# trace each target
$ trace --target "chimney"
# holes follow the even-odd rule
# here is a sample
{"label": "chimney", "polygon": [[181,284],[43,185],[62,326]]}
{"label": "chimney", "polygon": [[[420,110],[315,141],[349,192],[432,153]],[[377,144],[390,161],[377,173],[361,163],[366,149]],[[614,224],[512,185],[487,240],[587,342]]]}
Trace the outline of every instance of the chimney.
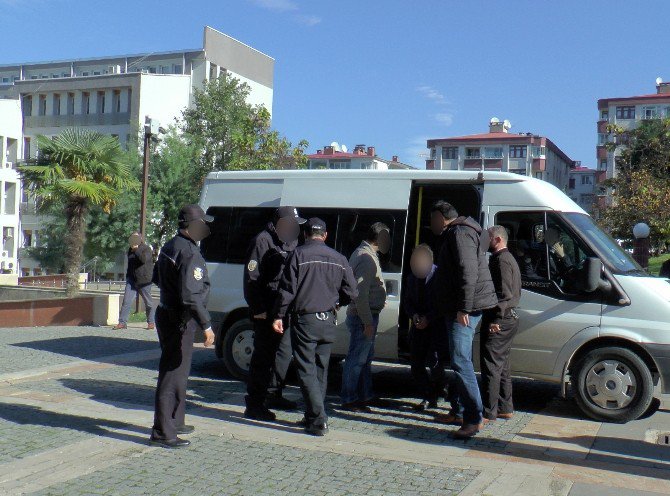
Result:
{"label": "chimney", "polygon": [[394,162],[398,162],[398,157],[399,156],[395,155],[393,156],[392,157],[392,161]]}
{"label": "chimney", "polygon": [[659,82],[657,85],[657,94],[670,94],[670,83],[666,82]]}
{"label": "chimney", "polygon": [[367,147],[367,155],[372,157],[376,156],[375,149],[375,147],[369,146],[371,147]]}
{"label": "chimney", "polygon": [[365,153],[365,145],[363,144],[358,144],[354,146],[354,151],[353,153],[357,155],[364,155]]}
{"label": "chimney", "polygon": [[320,149],[319,148],[316,152],[317,155],[322,155],[323,153],[324,152]]}
{"label": "chimney", "polygon": [[330,145],[329,146],[325,146],[323,152],[324,155],[333,155],[334,153],[334,147]]}
{"label": "chimney", "polygon": [[507,133],[507,129],[505,125],[504,121],[500,121],[491,119],[489,126],[489,132],[492,133]]}

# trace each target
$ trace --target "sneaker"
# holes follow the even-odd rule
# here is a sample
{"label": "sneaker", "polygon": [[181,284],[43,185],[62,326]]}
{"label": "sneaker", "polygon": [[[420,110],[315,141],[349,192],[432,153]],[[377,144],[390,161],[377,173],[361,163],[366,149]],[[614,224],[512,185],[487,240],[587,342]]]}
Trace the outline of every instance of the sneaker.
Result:
{"label": "sneaker", "polygon": [[123,323],[119,323],[114,326],[113,326],[112,330],[122,330],[127,329],[127,324]]}
{"label": "sneaker", "polygon": [[268,409],[264,407],[253,408],[247,407],[244,413],[244,417],[248,419],[271,422],[276,420],[276,416],[273,412]]}

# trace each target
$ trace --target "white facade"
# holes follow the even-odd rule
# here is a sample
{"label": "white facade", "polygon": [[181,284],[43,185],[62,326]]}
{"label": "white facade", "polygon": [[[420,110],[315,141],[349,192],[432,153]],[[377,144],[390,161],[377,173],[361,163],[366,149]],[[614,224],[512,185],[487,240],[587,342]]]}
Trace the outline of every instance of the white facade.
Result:
{"label": "white facade", "polygon": [[[250,91],[248,102],[253,105],[263,105],[272,113],[274,59],[210,27],[204,27],[203,48],[191,50],[46,62],[0,65],[0,99],[9,99],[19,111],[6,115],[0,114],[0,119],[10,121],[20,146],[10,147],[16,159],[34,158],[36,154],[35,138],[39,135],[52,136],[69,127],[83,127],[117,137],[123,146],[143,128],[145,116],[150,116],[164,126],[172,124],[193,101],[193,93],[196,88],[202,88],[205,82],[226,73],[249,85]],[[21,244],[35,244],[39,241],[40,221],[33,204],[18,188],[17,197],[27,200],[21,204],[22,234]],[[35,262],[23,253],[18,260],[23,275],[34,275],[42,273]],[[122,276],[122,267],[117,269],[116,277]]]}
{"label": "white facade", "polygon": [[596,170],[584,167],[578,167],[570,172],[569,184],[567,193],[570,198],[588,213],[591,214],[594,208],[596,185]]}
{"label": "white facade", "polygon": [[19,177],[16,168],[17,162],[21,156],[22,141],[21,136],[21,110],[18,100],[0,99],[0,232],[3,236],[0,240],[0,273],[18,274],[18,252],[20,240],[19,230],[20,224],[19,220],[20,200],[21,193]]}
{"label": "white facade", "polygon": [[[404,169],[413,169],[413,167],[398,161],[398,156],[394,156],[390,161],[377,156],[375,146],[355,145],[353,152],[341,151],[337,143],[334,143],[321,149],[314,154],[307,155],[308,162],[307,167],[310,169],[352,169],[375,170]],[[342,146],[343,151],[347,148]]]}

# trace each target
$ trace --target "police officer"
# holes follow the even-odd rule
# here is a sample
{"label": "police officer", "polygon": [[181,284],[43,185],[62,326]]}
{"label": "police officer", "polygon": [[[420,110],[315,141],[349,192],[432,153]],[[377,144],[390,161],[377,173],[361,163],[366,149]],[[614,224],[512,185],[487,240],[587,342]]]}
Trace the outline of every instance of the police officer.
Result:
{"label": "police officer", "polygon": [[297,247],[300,230],[299,225],[306,221],[299,217],[297,209],[285,206],[277,209],[272,220],[267,227],[253,239],[249,249],[244,277],[244,293],[249,309],[254,328],[254,350],[251,358],[247,389],[245,417],[258,420],[273,421],[276,416],[267,407],[292,410],[298,407],[296,403],[282,397],[282,389],[291,360],[292,355],[290,333],[280,335],[272,331],[271,311],[277,295],[277,289],[286,258]]}
{"label": "police officer", "polygon": [[159,373],[155,401],[155,415],[151,438],[152,444],[170,448],[186,447],[191,442],[178,438],[177,434],[190,434],[195,428],[185,424],[185,406],[187,381],[190,371],[194,336],[197,329],[205,332],[205,346],[210,346],[214,340],[209,314],[206,307],[210,286],[206,265],[197,243],[209,235],[210,231],[207,223],[213,220],[197,205],[185,205],[179,213],[179,233],[164,245],[160,252],[154,271],[153,281],[160,289],[160,302],[156,314],[156,324],[162,353],[159,364]]}
{"label": "police officer", "polygon": [[305,231],[306,243],[296,248],[287,261],[280,283],[274,313],[273,329],[279,336],[284,333],[284,319],[290,313],[293,348],[293,352],[305,406],[305,417],[301,423],[308,434],[322,436],[328,432],[327,419],[324,404],[327,385],[327,374],[332,344],[335,337],[335,311],[341,305],[346,305],[357,296],[357,282],[346,257],[325,245],[327,234],[325,221],[312,217],[307,223]]}

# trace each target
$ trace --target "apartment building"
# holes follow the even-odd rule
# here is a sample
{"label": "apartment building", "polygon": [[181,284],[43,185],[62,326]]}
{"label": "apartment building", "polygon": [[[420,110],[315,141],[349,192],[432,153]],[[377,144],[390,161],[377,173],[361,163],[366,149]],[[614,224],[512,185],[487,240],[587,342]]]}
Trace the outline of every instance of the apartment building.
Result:
{"label": "apartment building", "polygon": [[16,166],[21,154],[22,141],[21,136],[21,109],[18,101],[10,99],[0,99],[0,231],[2,235],[0,242],[0,273],[7,274],[18,274],[18,254],[20,238],[19,231],[20,224],[19,219],[20,181]]}
{"label": "apartment building", "polygon": [[340,146],[334,141],[331,145],[325,146],[314,154],[307,155],[308,161],[308,168],[313,169],[365,169],[378,170],[401,169],[413,169],[413,167],[399,161],[398,156],[393,156],[391,160],[385,159],[377,155],[375,147],[362,144],[355,145],[354,150],[350,153],[345,145]]}
{"label": "apartment building", "polygon": [[575,167],[569,172],[569,182],[567,195],[589,214],[593,212],[596,199],[596,170],[586,167],[581,166],[581,163],[577,162]]}
{"label": "apartment building", "polygon": [[492,170],[510,172],[533,177],[552,183],[563,191],[567,191],[570,172],[574,166],[574,161],[548,138],[530,133],[509,133],[511,126],[508,121],[501,121],[496,118],[490,120],[488,133],[427,140],[427,147],[430,152],[430,158],[426,160],[426,169],[449,170]]}
{"label": "apartment building", "polygon": [[[245,44],[206,25],[204,29],[202,48],[130,55],[113,55],[94,58],[10,64],[0,65],[0,99],[9,99],[19,103],[20,111],[17,117],[21,146],[20,159],[34,158],[38,151],[35,144],[37,135],[54,135],[69,127],[83,127],[117,137],[123,146],[133,141],[142,128],[147,115],[167,126],[180,116],[183,110],[192,104],[195,90],[203,87],[204,82],[226,73],[249,85],[250,91],[248,102],[255,105],[263,105],[272,113],[274,59]],[[29,196],[21,194],[26,201],[22,203],[21,219],[23,238],[20,244],[35,243],[39,241],[40,219]],[[23,274],[41,274],[40,269],[36,261],[20,253],[19,264]]]}
{"label": "apartment building", "polygon": [[[670,83],[664,83],[659,77],[656,81],[656,93],[636,96],[606,98],[598,100],[597,142],[596,149],[597,170],[596,181],[598,185],[609,179],[615,177],[617,173],[616,161],[621,150],[618,146],[614,150],[608,149],[607,144],[613,140],[613,136],[608,131],[608,125],[615,125],[626,130],[635,129],[642,121],[665,118],[670,118]],[[606,188],[598,187],[598,204],[600,208],[607,206],[609,196]]]}

